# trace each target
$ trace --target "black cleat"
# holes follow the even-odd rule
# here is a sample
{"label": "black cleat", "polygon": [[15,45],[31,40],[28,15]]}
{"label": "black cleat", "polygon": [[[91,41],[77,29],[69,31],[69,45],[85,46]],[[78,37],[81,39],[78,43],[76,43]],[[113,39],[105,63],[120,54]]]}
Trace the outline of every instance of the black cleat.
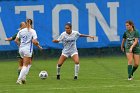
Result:
{"label": "black cleat", "polygon": [[22,80],[22,84],[26,84],[26,80]]}
{"label": "black cleat", "polygon": [[76,76],[74,76],[74,80],[77,80],[79,78]]}
{"label": "black cleat", "polygon": [[60,80],[60,75],[57,75],[57,80]]}

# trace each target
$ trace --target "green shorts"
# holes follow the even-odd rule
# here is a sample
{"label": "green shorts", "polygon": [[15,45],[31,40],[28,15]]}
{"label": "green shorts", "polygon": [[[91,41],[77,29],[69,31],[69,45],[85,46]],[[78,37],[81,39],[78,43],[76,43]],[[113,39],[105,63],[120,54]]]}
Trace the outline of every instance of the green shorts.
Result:
{"label": "green shorts", "polygon": [[[140,55],[140,47],[134,47],[132,51],[133,55],[134,54]],[[131,53],[129,51],[129,48],[125,48],[125,52],[127,53]]]}
{"label": "green shorts", "polygon": [[22,58],[18,52],[17,54],[17,58],[21,58],[22,60]]}

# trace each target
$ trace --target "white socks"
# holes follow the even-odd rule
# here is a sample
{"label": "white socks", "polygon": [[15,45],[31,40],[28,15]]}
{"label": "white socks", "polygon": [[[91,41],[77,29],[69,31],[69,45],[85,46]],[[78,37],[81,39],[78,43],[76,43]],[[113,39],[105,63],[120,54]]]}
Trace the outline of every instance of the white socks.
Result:
{"label": "white socks", "polygon": [[[80,68],[79,64],[75,64],[75,76],[78,76],[79,68]],[[57,67],[57,75],[60,75],[60,71],[61,67],[58,67],[58,64]]]}
{"label": "white socks", "polygon": [[27,68],[28,68],[25,74],[27,75],[30,69],[31,66],[33,66],[29,64]]}
{"label": "white socks", "polygon": [[62,67],[58,67],[58,64],[57,67],[57,75],[60,75],[60,68]]}
{"label": "white socks", "polygon": [[78,76],[79,68],[80,67],[79,64],[75,64],[75,76]]}
{"label": "white socks", "polygon": [[25,75],[27,71],[28,67],[24,66],[23,66],[21,70],[20,75],[19,74],[18,80],[22,80]]}
{"label": "white socks", "polygon": [[18,78],[18,80],[26,79],[26,75],[27,75],[30,69],[31,65],[26,66],[28,67],[24,66],[22,68],[20,74]]}

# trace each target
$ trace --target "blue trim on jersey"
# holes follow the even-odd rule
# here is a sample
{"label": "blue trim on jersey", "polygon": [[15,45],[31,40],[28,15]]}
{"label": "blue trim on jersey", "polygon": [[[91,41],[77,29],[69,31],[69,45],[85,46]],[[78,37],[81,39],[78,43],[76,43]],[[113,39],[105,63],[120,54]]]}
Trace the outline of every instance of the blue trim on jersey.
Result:
{"label": "blue trim on jersey", "polygon": [[30,48],[30,52],[31,54],[32,46],[32,40],[31,42]]}

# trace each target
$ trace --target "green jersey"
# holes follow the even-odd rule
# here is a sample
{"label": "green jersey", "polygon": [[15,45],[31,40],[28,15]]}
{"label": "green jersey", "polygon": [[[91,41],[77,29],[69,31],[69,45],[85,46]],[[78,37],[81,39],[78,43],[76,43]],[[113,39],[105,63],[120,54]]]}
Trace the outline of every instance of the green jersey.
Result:
{"label": "green jersey", "polygon": [[[139,38],[140,36],[138,31],[136,30],[135,30],[131,32],[127,30],[124,34],[123,37],[125,40],[126,38],[126,43],[125,48],[130,48],[134,42],[135,40],[135,38]],[[136,47],[140,47],[139,46],[138,42],[134,48]]]}

